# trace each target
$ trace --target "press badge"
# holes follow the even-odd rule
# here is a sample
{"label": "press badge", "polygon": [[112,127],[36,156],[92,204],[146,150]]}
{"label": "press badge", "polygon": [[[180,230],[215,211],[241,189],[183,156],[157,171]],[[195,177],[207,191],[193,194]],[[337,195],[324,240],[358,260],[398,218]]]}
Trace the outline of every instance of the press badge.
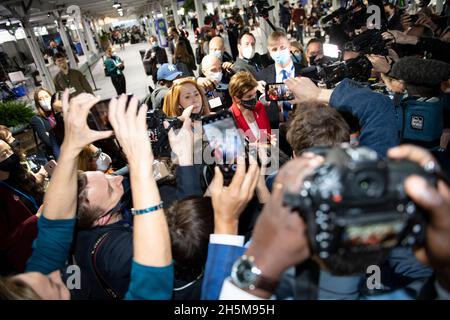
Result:
{"label": "press badge", "polygon": [[211,109],[218,108],[216,107],[220,107],[222,106],[222,102],[220,98],[221,97],[216,97],[216,98],[209,100],[209,104]]}
{"label": "press badge", "polygon": [[76,93],[76,89],[74,87],[70,87],[69,90],[69,94],[73,94]]}

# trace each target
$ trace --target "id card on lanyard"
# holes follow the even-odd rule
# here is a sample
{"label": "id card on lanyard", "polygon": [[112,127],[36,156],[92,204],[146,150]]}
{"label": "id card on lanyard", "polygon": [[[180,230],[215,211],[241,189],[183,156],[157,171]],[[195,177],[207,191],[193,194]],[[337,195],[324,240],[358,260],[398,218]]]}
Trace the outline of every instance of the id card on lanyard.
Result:
{"label": "id card on lanyard", "polygon": [[70,81],[70,69],[67,76],[69,78],[66,78],[66,75],[63,74],[63,79],[66,86],[69,90],[69,94],[71,95],[75,93],[76,93],[76,91],[75,87],[71,86]]}

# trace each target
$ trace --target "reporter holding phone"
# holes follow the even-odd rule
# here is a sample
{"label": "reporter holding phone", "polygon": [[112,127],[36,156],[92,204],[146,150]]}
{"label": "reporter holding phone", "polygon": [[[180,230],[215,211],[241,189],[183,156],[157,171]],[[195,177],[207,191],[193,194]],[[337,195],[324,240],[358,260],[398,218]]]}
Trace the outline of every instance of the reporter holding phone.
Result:
{"label": "reporter holding phone", "polygon": [[237,127],[243,131],[250,142],[257,142],[266,140],[266,137],[271,134],[271,129],[269,120],[264,105],[256,99],[258,83],[252,74],[248,72],[239,72],[231,78],[229,85],[229,92],[232,99],[233,103],[230,109],[236,122]]}

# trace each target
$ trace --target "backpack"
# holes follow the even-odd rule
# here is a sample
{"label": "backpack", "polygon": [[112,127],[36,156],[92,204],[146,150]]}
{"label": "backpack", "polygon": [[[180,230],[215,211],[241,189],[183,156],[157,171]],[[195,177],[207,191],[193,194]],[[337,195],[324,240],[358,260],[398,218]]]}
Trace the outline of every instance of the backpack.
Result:
{"label": "backpack", "polygon": [[439,146],[442,133],[444,126],[444,100],[435,98],[425,101],[423,97],[420,99],[406,98],[401,102],[400,106],[396,107],[398,116],[401,142],[409,142],[431,149]]}

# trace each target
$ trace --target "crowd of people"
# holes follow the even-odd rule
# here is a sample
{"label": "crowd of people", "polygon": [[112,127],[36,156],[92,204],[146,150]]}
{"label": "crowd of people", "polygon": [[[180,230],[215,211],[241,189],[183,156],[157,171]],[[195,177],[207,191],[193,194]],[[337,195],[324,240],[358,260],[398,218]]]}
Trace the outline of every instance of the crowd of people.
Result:
{"label": "crowd of people", "polygon": [[[185,29],[174,26],[168,27],[168,49],[161,48],[155,35],[147,38],[151,47],[143,54],[144,66],[156,85],[147,97],[127,96],[123,61],[107,48],[104,70],[111,78],[118,95],[107,102],[95,97],[84,75],[68,66],[65,56],[55,52],[55,61],[61,71],[55,78],[56,94],[39,87],[34,96],[37,112],[30,123],[44,147],[48,162],[35,167],[6,127],[0,126],[0,299],[157,299],[161,300],[236,299],[450,299],[450,150],[450,3],[437,15],[427,1],[420,1],[416,21],[393,1],[383,3],[382,30],[368,29],[364,2],[352,1],[307,41],[309,28],[315,28],[319,18],[332,13],[326,0],[304,10],[301,3],[280,3],[280,27],[266,35],[259,24],[256,1],[245,8],[235,8],[226,17],[206,16],[204,28],[195,29],[196,43],[190,43]],[[226,149],[237,150],[238,144],[229,146],[203,133],[208,123],[239,133],[232,137],[246,145],[245,151],[228,163],[208,163],[203,159],[212,154],[214,159],[225,157]],[[341,52],[337,59],[324,52],[325,32]],[[380,269],[379,283],[369,288],[367,284],[373,265]],[[80,269],[80,279],[72,285],[74,265]],[[275,170],[268,171],[267,161],[277,161]]]}

